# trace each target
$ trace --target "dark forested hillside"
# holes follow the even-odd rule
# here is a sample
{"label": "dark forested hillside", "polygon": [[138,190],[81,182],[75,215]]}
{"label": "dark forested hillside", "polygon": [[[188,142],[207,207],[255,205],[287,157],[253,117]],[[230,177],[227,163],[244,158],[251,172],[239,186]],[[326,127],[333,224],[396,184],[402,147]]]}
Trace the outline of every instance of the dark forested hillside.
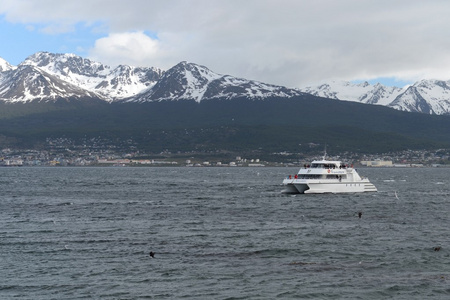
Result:
{"label": "dark forested hillside", "polygon": [[171,151],[211,150],[274,152],[281,151],[302,151],[308,149],[308,143],[328,144],[336,150],[372,153],[378,153],[399,150],[450,147],[450,117],[403,112],[380,106],[375,106],[349,102],[343,102],[305,95],[292,98],[271,98],[264,100],[235,99],[231,100],[220,99],[198,102],[187,100],[140,103],[107,103],[102,101],[82,100],[60,100],[53,103],[0,104],[0,147],[43,147],[43,141],[47,138],[65,137],[75,139],[86,137],[100,137],[114,141],[133,139],[139,149],[155,152],[167,149]]}

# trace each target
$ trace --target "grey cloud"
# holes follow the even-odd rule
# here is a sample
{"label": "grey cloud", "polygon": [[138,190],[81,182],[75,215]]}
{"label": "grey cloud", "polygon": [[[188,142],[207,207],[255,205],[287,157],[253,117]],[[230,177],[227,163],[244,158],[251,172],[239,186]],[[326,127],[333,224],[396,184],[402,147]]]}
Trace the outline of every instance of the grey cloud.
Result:
{"label": "grey cloud", "polygon": [[[110,30],[110,35],[105,36],[112,44],[115,34],[134,34],[138,32],[151,32],[156,34],[158,47],[147,51],[132,51],[134,63],[166,68],[185,60],[205,65],[216,72],[293,87],[334,79],[369,79],[379,77],[394,77],[411,79],[427,77],[450,79],[447,71],[450,67],[450,41],[446,37],[450,24],[446,14],[450,8],[450,2],[437,0],[425,1],[414,0],[402,1],[319,0],[315,1],[301,0],[248,0],[244,1],[194,0],[189,1],[177,0],[159,1],[137,0],[98,0],[58,1],[49,0],[33,1],[3,0],[0,10],[10,21],[34,24],[65,24],[83,22],[87,23],[103,22]],[[91,55],[104,63],[115,62],[120,59],[120,53],[106,52],[92,44]],[[144,45],[152,42],[143,40]]]}

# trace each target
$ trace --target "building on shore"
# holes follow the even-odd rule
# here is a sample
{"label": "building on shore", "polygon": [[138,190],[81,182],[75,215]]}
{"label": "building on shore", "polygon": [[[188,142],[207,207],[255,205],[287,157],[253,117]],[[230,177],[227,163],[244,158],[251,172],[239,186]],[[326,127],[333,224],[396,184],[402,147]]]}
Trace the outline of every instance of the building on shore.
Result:
{"label": "building on shore", "polygon": [[393,167],[393,165],[392,161],[388,161],[376,160],[374,161],[363,161],[359,162],[364,166],[371,167]]}

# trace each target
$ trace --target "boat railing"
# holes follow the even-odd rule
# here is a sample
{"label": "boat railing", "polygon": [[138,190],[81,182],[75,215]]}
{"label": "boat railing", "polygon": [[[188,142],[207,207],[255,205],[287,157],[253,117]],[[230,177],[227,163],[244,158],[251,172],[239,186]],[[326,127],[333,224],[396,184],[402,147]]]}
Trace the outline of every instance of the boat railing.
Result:
{"label": "boat railing", "polygon": [[353,166],[344,165],[338,166],[335,165],[326,167],[327,166],[315,166],[305,165],[302,167],[299,168],[302,169],[327,169],[325,170],[332,169],[349,169],[353,167]]}
{"label": "boat railing", "polygon": [[[327,166],[322,164],[314,165],[310,165],[304,164],[303,167],[300,167],[300,170],[316,169],[333,170],[339,169],[340,170],[346,170],[350,171],[353,167],[353,165],[350,166],[346,164],[347,165],[338,165],[340,166],[330,164],[330,165]],[[298,174],[294,175],[288,175],[286,179],[298,179],[296,176],[300,174],[300,171]]]}

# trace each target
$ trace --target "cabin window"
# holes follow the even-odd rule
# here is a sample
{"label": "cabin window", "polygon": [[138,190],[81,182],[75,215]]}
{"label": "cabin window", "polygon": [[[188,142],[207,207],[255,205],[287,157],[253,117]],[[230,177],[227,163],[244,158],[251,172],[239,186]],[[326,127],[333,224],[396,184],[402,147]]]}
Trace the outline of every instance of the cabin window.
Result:
{"label": "cabin window", "polygon": [[328,169],[332,169],[341,168],[335,164],[320,164],[314,163],[316,164],[312,164],[311,167],[312,168]]}
{"label": "cabin window", "polygon": [[297,178],[302,179],[320,179],[322,175],[318,175],[304,174],[306,175],[301,175]]}

